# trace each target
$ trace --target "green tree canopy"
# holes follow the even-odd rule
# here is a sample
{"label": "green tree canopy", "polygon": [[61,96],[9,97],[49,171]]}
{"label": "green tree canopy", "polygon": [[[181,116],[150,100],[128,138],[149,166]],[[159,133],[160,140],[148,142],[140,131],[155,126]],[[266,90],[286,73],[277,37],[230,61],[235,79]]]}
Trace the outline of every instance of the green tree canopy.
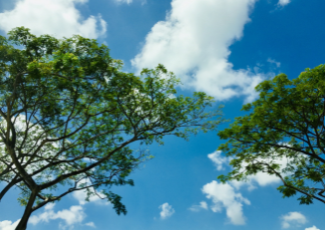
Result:
{"label": "green tree canopy", "polygon": [[[310,204],[315,199],[325,203],[325,186],[324,182],[325,170],[325,128],[324,124],[325,108],[325,66],[321,65],[313,69],[306,69],[297,79],[289,80],[285,74],[280,74],[273,79],[262,82],[255,88],[259,93],[259,98],[252,103],[244,105],[242,109],[247,115],[236,118],[230,127],[218,132],[219,137],[228,141],[217,149],[224,151],[226,155],[235,158],[229,163],[234,169],[227,175],[222,175],[217,178],[224,182],[231,180],[246,180],[248,175],[253,175],[260,171],[275,175],[281,179],[282,185],[277,188],[286,198],[300,193],[299,199],[301,204]],[[284,159],[285,164],[279,165],[279,159]]]}
{"label": "green tree canopy", "polygon": [[[18,201],[26,208],[16,230],[26,229],[27,223],[31,213],[48,203],[57,201],[69,193],[79,190],[87,190],[88,199],[98,188],[113,205],[118,214],[126,212],[125,206],[120,202],[121,197],[109,191],[112,185],[133,185],[133,181],[126,178],[132,171],[147,155],[141,152],[137,154],[130,145],[136,142],[146,145],[156,142],[161,143],[164,135],[174,135],[185,139],[192,133],[214,129],[221,120],[219,109],[212,113],[203,112],[205,108],[212,105],[212,98],[203,93],[194,93],[193,97],[177,96],[175,88],[180,82],[160,64],[155,70],[144,69],[139,77],[129,73],[122,72],[122,62],[111,58],[107,47],[99,44],[94,40],[75,35],[71,38],[57,39],[48,35],[34,36],[24,26],[8,32],[9,38],[0,35],[0,180],[7,183],[0,193],[0,200],[14,186],[22,191]],[[216,121],[211,121],[213,117],[217,117]]]}

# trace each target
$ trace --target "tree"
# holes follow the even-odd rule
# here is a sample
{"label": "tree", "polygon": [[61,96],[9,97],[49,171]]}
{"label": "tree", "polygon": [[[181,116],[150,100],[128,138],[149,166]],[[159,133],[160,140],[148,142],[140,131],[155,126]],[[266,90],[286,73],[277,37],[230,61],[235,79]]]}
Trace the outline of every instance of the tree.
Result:
{"label": "tree", "polygon": [[[277,188],[286,198],[299,193],[300,204],[311,204],[315,199],[325,203],[325,186],[324,182],[325,170],[325,135],[324,117],[325,113],[325,66],[321,65],[313,69],[307,69],[295,79],[289,80],[285,74],[280,74],[273,79],[264,81],[256,87],[259,97],[256,101],[244,105],[242,109],[248,114],[236,118],[230,127],[218,132],[219,138],[228,140],[218,148],[233,158],[230,163],[233,168],[230,173],[217,177],[223,182],[231,180],[246,180],[247,176],[262,172],[274,175],[281,179],[282,185]],[[286,163],[281,165],[279,162],[280,158]]]}
{"label": "tree", "polygon": [[[148,145],[158,141],[161,145],[163,136],[170,135],[185,138],[199,130],[207,131],[215,128],[221,122],[220,109],[206,114],[203,109],[212,105],[213,99],[203,93],[194,93],[193,97],[176,96],[175,86],[180,82],[161,65],[152,70],[144,69],[139,77],[131,73],[121,72],[122,61],[111,59],[108,48],[104,45],[98,45],[97,41],[75,35],[71,38],[57,39],[48,35],[34,36],[23,26],[10,31],[8,39],[1,35],[0,40],[0,180],[7,183],[0,193],[0,201],[11,188],[16,187],[20,189],[22,195],[17,199],[26,208],[16,230],[26,229],[28,220],[32,212],[39,209],[48,203],[58,201],[66,195],[78,190],[87,190],[88,197],[95,195],[98,188],[114,206],[117,213],[126,213],[126,208],[121,202],[121,197],[109,191],[112,185],[134,185],[127,177],[148,155],[142,152],[138,155],[130,146],[134,143]],[[208,118],[218,117],[215,122]],[[57,194],[58,189],[65,191]]]}

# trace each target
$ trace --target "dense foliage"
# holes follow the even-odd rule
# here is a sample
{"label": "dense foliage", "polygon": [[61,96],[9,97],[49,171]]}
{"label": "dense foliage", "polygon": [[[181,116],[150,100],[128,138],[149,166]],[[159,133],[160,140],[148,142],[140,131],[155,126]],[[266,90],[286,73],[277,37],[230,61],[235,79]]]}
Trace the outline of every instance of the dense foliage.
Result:
{"label": "dense foliage", "polygon": [[255,88],[259,93],[259,98],[252,103],[244,105],[242,110],[248,115],[239,117],[226,129],[218,133],[219,138],[229,140],[218,148],[234,158],[231,162],[233,169],[228,175],[222,175],[218,178],[225,182],[231,180],[245,180],[249,175],[253,175],[259,172],[265,172],[279,177],[283,183],[278,189],[286,198],[298,194],[302,195],[298,198],[301,204],[310,204],[315,199],[325,203],[325,186],[324,182],[325,168],[325,128],[324,124],[325,110],[325,66],[321,65],[313,69],[306,69],[297,79],[289,80],[285,74],[280,74],[273,79],[262,82]]}
{"label": "dense foliage", "polygon": [[[205,113],[204,109],[212,104],[213,100],[203,93],[194,93],[192,98],[177,95],[175,88],[179,81],[161,65],[152,70],[144,69],[140,76],[123,72],[121,61],[112,59],[109,54],[109,49],[93,40],[77,36],[71,38],[57,39],[48,35],[34,36],[23,26],[8,33],[8,38],[0,36],[0,180],[7,183],[0,193],[0,201],[11,188],[16,187],[21,190],[20,202],[26,209],[16,229],[25,229],[31,213],[48,203],[57,201],[66,195],[78,190],[87,190],[88,196],[95,195],[98,188],[113,205],[118,214],[126,212],[125,206],[120,202],[121,197],[109,191],[112,185],[134,184],[127,177],[132,171],[147,155],[142,152],[138,153],[129,145],[136,142],[146,145],[156,142],[162,143],[163,135],[174,135],[185,138],[201,129],[205,131],[213,129],[221,122],[219,109],[213,113]],[[208,119],[217,116],[214,122]]]}

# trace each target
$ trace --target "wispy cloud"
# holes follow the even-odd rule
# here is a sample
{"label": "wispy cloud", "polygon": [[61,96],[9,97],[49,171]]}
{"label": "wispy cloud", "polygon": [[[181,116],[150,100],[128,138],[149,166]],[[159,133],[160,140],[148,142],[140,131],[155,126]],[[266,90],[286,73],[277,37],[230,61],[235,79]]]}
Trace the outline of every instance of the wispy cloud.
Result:
{"label": "wispy cloud", "polygon": [[205,209],[203,210],[208,210],[208,205],[205,201],[201,201],[199,205],[194,205],[189,208],[189,210],[194,211],[192,212],[197,212],[202,210]]}
{"label": "wispy cloud", "polygon": [[307,221],[306,217],[302,214],[298,212],[289,212],[288,214],[281,217],[282,221],[282,228],[288,228],[292,226],[290,225],[299,226],[301,224],[305,224]]}
{"label": "wispy cloud", "polygon": [[283,6],[284,6],[290,3],[292,1],[290,0],[279,0],[278,5]]}
{"label": "wispy cloud", "polygon": [[160,215],[161,219],[165,219],[171,216],[175,213],[175,211],[172,207],[172,206],[167,203],[165,203],[161,205],[160,204],[159,209],[161,209]]}
{"label": "wispy cloud", "polygon": [[268,58],[267,61],[268,62],[272,64],[275,64],[278,69],[281,65],[281,63],[276,61],[277,60],[271,59],[273,58]]}
{"label": "wispy cloud", "polygon": [[114,0],[118,3],[123,3],[130,4],[134,1],[132,0]]}
{"label": "wispy cloud", "polygon": [[16,2],[15,7],[11,10],[0,13],[0,29],[7,32],[16,27],[23,26],[31,29],[31,32],[36,35],[47,34],[60,38],[64,37],[69,37],[75,34],[90,38],[98,38],[106,33],[106,23],[100,16],[91,16],[84,20],[80,12],[75,7],[76,4],[84,4],[89,0],[21,0]]}
{"label": "wispy cloud", "polygon": [[84,225],[91,227],[96,228],[95,224],[93,222],[89,222]]}

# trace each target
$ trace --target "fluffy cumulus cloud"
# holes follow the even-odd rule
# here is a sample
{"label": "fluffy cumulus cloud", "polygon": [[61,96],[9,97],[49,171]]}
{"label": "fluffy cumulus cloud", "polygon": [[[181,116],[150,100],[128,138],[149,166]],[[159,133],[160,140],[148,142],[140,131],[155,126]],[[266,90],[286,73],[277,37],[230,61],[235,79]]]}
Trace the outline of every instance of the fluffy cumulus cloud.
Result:
{"label": "fluffy cumulus cloud", "polygon": [[[266,173],[259,172],[257,174],[249,176],[247,181],[231,181],[224,184],[214,181],[208,183],[203,186],[202,191],[206,196],[207,198],[211,200],[213,204],[210,207],[213,212],[221,212],[226,209],[226,214],[232,224],[237,225],[241,225],[245,224],[245,219],[243,211],[243,205],[249,205],[250,201],[242,196],[242,194],[238,191],[243,188],[246,188],[251,191],[251,190],[256,189],[256,186],[265,186],[273,184],[276,184],[281,182],[279,178],[273,175],[270,175]],[[220,171],[225,169],[224,165],[228,165],[232,158],[223,156],[221,151],[215,151],[214,153],[208,154],[208,158],[213,162],[217,170]],[[280,165],[280,171],[288,164],[288,159],[284,158],[279,159],[263,159],[263,161],[277,163]],[[207,208],[207,203],[203,201],[198,205],[194,205],[188,209],[192,211],[199,211]],[[291,218],[295,217],[295,213],[293,216],[285,217],[286,223],[289,223]]]}
{"label": "fluffy cumulus cloud", "polygon": [[201,201],[199,205],[194,205],[189,208],[189,210],[194,211],[192,212],[197,212],[202,210],[206,210],[208,209],[208,205],[205,201]]}
{"label": "fluffy cumulus cloud", "polygon": [[217,181],[213,181],[203,186],[202,192],[205,193],[207,198],[212,200],[213,204],[211,208],[213,212],[220,212],[224,209],[226,209],[226,213],[232,224],[237,225],[241,225],[245,224],[245,219],[242,208],[243,204],[249,205],[250,201],[242,196],[240,193],[236,193],[233,187],[226,183],[227,184],[218,183]]}
{"label": "fluffy cumulus cloud", "polygon": [[[261,186],[268,186],[268,185],[280,183],[281,181],[277,176],[268,174],[268,173],[259,172],[258,174],[248,176],[247,181],[231,181],[230,184],[237,189],[239,189],[243,187],[247,187],[249,191],[250,190],[256,189],[256,185]],[[222,156],[222,152],[220,151],[215,151],[214,153],[210,154],[208,154],[208,158],[213,162],[215,166],[218,171],[223,170],[225,164],[228,165],[232,158]],[[266,162],[270,163],[271,162],[276,163],[280,165],[280,171],[282,171],[286,166],[289,160],[289,159],[288,159],[284,157],[280,158],[272,159],[268,160],[266,159],[262,159],[260,160]],[[242,166],[245,167],[245,165]]]}
{"label": "fluffy cumulus cloud", "polygon": [[8,220],[0,221],[0,230],[14,230],[18,224],[20,220],[20,219],[15,222],[9,221]]}
{"label": "fluffy cumulus cloud", "polygon": [[[247,181],[230,181],[231,185],[235,187],[236,189],[240,189],[242,187],[246,187],[249,191],[253,190],[257,188],[256,185],[264,187],[269,185],[276,184],[280,183],[282,181],[277,176],[262,172],[259,172],[254,175],[251,175],[247,177]],[[280,170],[281,170],[286,166],[287,160],[286,158],[280,158],[282,159],[278,159],[272,160],[272,162],[280,164]]]}
{"label": "fluffy cumulus cloud", "polygon": [[243,35],[244,25],[250,21],[249,13],[257,0],[173,0],[171,4],[172,8],[166,17],[166,21],[161,21],[155,24],[147,36],[141,51],[132,61],[133,66],[139,70],[143,68],[153,68],[159,63],[164,65],[182,79],[184,86],[196,90],[204,91],[218,100],[225,100],[235,96],[245,96],[246,102],[253,100],[257,95],[254,89],[255,86],[265,78],[262,74],[254,73],[247,69],[234,70],[232,62],[231,64],[228,60],[230,53],[229,46],[235,41],[240,39]]}
{"label": "fluffy cumulus cloud", "polygon": [[86,19],[83,19],[80,13],[76,8],[76,4],[84,4],[89,0],[18,0],[15,5],[14,9],[0,13],[0,29],[7,32],[16,27],[24,26],[31,29],[31,33],[36,35],[47,34],[60,38],[65,37],[70,37],[75,34],[90,38],[96,38],[106,33],[106,23],[100,16],[91,16]]}
{"label": "fluffy cumulus cloud", "polygon": [[161,219],[165,219],[171,216],[175,213],[175,211],[172,207],[172,206],[167,203],[165,203],[161,205],[160,204],[159,209],[161,209],[160,215]]}
{"label": "fluffy cumulus cloud", "polygon": [[315,226],[312,227],[304,229],[307,230],[321,230],[319,229]]}
{"label": "fluffy cumulus cloud", "polygon": [[290,3],[292,1],[290,0],[279,0],[278,5],[283,6],[284,6]]}
{"label": "fluffy cumulus cloud", "polygon": [[[60,224],[59,227],[64,228],[67,226],[72,226],[76,224],[81,224],[86,216],[83,206],[87,203],[85,200],[87,196],[86,190],[75,191],[72,195],[79,203],[79,205],[71,206],[70,209],[66,209],[56,212],[53,210],[55,205],[54,203],[50,203],[45,206],[43,214],[35,215],[31,216],[30,221],[31,224],[35,225],[41,222],[48,222],[51,220],[60,219],[64,221],[65,225]],[[106,205],[111,204],[98,196],[104,197],[104,195],[98,192],[97,192],[99,196],[94,195],[89,198],[89,202],[100,205]],[[95,228],[95,224],[93,222],[89,222],[84,224],[84,225]],[[84,180],[79,183],[88,183]]]}
{"label": "fluffy cumulus cloud", "polygon": [[292,226],[292,225],[297,226],[299,226],[301,224],[305,224],[307,221],[306,217],[302,214],[298,212],[289,212],[288,214],[281,217],[282,221],[282,228],[288,228]]}
{"label": "fluffy cumulus cloud", "polygon": [[[66,209],[56,212],[53,211],[55,204],[51,203],[45,206],[45,211],[42,213],[38,215],[33,215],[28,222],[34,225],[38,224],[40,222],[47,222],[50,220],[60,219],[65,221],[66,226],[72,226],[75,224],[81,223],[87,215],[85,214],[82,206],[71,206],[70,209]],[[60,225],[63,226],[65,225]]]}

